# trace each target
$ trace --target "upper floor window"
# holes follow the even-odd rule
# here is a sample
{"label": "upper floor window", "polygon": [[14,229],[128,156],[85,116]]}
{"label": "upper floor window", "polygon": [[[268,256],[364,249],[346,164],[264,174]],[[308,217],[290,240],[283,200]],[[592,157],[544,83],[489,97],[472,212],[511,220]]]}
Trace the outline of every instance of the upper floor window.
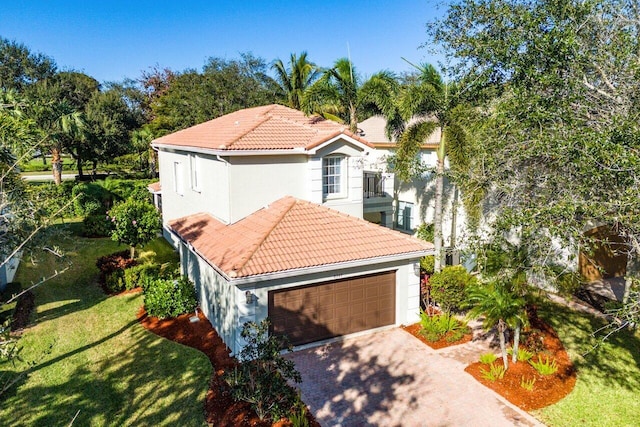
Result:
{"label": "upper floor window", "polygon": [[330,156],[322,159],[323,196],[325,198],[345,197],[346,192],[345,184],[346,168],[346,156]]}
{"label": "upper floor window", "polygon": [[174,191],[180,195],[184,194],[184,176],[183,167],[181,162],[174,162]]}
{"label": "upper floor window", "polygon": [[200,165],[199,167],[200,160],[198,156],[194,154],[189,155],[190,168],[191,188],[195,191],[199,192],[201,188],[200,175]]}
{"label": "upper floor window", "polygon": [[399,229],[407,231],[411,231],[413,228],[413,213],[414,207],[413,203],[401,201],[399,201],[398,206],[396,226]]}

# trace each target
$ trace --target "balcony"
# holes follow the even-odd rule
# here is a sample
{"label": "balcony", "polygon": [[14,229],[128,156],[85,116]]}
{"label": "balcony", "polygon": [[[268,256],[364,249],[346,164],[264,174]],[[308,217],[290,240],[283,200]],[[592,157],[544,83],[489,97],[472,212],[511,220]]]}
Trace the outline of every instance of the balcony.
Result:
{"label": "balcony", "polygon": [[378,173],[364,172],[363,177],[363,189],[364,193],[363,196],[365,199],[382,197],[386,197],[387,195],[384,190],[385,190],[385,177]]}

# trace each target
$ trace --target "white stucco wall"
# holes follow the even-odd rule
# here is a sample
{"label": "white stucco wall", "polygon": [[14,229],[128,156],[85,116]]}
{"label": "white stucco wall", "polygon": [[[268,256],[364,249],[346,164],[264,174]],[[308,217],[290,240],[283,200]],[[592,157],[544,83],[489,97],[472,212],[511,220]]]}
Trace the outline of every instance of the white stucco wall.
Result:
{"label": "white stucco wall", "polygon": [[262,156],[228,157],[229,167],[230,223],[233,223],[277,200],[287,195],[306,200],[310,200],[309,187],[307,183],[309,179],[307,163],[308,155],[288,155],[286,156]]}
{"label": "white stucco wall", "polygon": [[[196,154],[198,181],[198,188],[193,188],[192,177],[192,167],[188,152],[182,151],[170,151],[162,149],[158,153],[160,177],[162,188],[162,210],[164,223],[174,219],[201,212],[208,212],[224,222],[230,222],[229,169],[227,164],[213,156],[202,154]],[[176,163],[180,163],[182,172],[182,194],[176,191],[174,171]]]}

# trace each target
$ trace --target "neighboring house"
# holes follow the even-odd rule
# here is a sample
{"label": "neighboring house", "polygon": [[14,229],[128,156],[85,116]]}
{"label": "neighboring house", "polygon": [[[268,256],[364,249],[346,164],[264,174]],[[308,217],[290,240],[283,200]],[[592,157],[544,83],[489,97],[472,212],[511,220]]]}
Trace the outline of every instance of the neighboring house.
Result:
{"label": "neighboring house", "polygon": [[[286,335],[297,345],[367,330],[417,321],[419,309],[419,258],[434,251],[430,244],[363,220],[367,187],[362,165],[373,148],[367,140],[351,133],[345,126],[278,105],[268,105],[239,111],[155,140],[152,145],[158,152],[161,187],[153,187],[156,203],[161,200],[165,235],[180,252],[183,273],[195,282],[202,310],[235,354],[242,348],[240,332],[243,322],[271,318],[273,333]],[[375,194],[381,200],[392,200],[391,188],[380,186]]]}
{"label": "neighboring house", "polygon": [[[422,223],[433,223],[434,219],[435,193],[435,173],[427,171],[421,176],[413,179],[409,182],[405,182],[395,176],[393,190],[393,206],[391,207],[394,229],[413,234]],[[385,131],[386,119],[380,116],[374,116],[358,124],[359,134],[373,145],[374,149],[367,158],[364,172],[365,176],[389,176],[389,168],[388,161],[396,152],[396,141],[388,138]],[[458,193],[454,186],[445,181],[444,192],[443,236],[445,248],[454,248],[458,247],[465,230],[465,219],[464,210]],[[419,153],[422,164],[428,168],[435,169],[437,161],[437,150],[440,138],[440,128],[436,128],[428,140],[422,144]],[[377,217],[365,211],[365,219],[376,222]],[[456,263],[456,260],[448,259],[447,264]]]}

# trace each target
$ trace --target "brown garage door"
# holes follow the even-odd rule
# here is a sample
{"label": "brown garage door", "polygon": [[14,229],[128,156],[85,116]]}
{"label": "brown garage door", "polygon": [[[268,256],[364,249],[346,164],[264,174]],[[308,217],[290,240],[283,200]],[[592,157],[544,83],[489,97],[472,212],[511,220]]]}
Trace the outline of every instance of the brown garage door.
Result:
{"label": "brown garage door", "polygon": [[387,325],[395,324],[395,271],[388,272],[345,279],[325,283],[269,292],[269,316],[271,320],[271,332],[276,335],[286,335],[294,346]]}

